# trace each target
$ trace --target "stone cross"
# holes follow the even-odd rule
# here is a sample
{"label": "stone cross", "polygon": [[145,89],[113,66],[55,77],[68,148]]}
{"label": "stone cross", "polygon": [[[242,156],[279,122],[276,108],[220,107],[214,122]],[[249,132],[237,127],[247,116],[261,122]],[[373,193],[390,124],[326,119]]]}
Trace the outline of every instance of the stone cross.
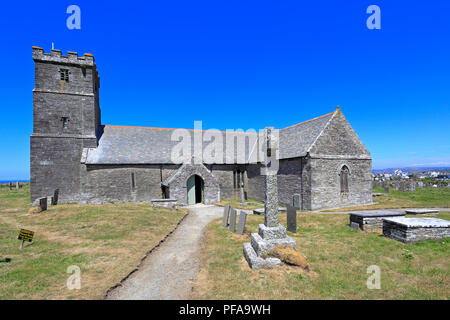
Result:
{"label": "stone cross", "polygon": [[278,198],[277,177],[277,173],[274,166],[273,159],[276,154],[278,147],[278,142],[274,136],[274,127],[267,127],[264,131],[264,139],[266,148],[264,153],[265,157],[264,161],[265,167],[265,219],[264,224],[268,227],[278,227],[279,223],[278,214]]}

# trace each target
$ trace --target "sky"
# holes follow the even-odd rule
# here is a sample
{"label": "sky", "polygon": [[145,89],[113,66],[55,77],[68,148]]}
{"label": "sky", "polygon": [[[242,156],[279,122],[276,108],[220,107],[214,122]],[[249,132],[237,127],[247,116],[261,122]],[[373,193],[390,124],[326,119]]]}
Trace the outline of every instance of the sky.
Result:
{"label": "sky", "polygon": [[[179,128],[193,128],[195,120],[202,120],[204,129],[260,129],[266,126],[284,127],[334,111],[338,105],[372,155],[374,169],[411,166],[450,166],[450,142],[449,135],[450,113],[450,1],[381,1],[377,0],[317,1],[210,0],[202,1],[76,1],[43,1],[5,1],[0,12],[0,57],[2,62],[0,82],[1,102],[0,133],[0,180],[29,179],[29,141],[32,130],[32,91],[34,87],[34,69],[31,46],[39,46],[49,53],[52,43],[66,55],[68,51],[94,54],[101,81],[100,100],[103,124]],[[81,29],[68,29],[66,23],[68,17],[67,6],[77,4],[81,11]],[[381,10],[381,29],[368,29],[366,23],[370,15],[366,12],[368,5],[378,5]]]}

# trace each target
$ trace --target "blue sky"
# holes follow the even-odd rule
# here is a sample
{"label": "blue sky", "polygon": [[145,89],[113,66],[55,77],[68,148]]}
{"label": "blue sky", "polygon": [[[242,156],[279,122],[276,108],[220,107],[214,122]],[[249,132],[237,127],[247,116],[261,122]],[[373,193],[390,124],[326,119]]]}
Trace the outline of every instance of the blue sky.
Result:
{"label": "blue sky", "polygon": [[[100,99],[103,124],[192,128],[194,120],[202,120],[204,129],[262,128],[266,126],[284,127],[333,111],[338,104],[358,134],[371,152],[375,169],[397,166],[424,165],[450,165],[449,125],[450,121],[450,1],[249,1],[245,0],[207,1],[78,1],[4,2],[0,14],[2,76],[0,82],[2,115],[0,119],[0,180],[29,178],[29,137],[32,132],[32,90],[35,85],[31,46],[36,45],[49,52],[53,41],[57,50],[94,54],[101,78]],[[81,9],[81,30],[70,30],[66,27],[67,7],[76,3]],[[381,30],[370,30],[366,27],[367,7],[376,3],[381,9]]]}

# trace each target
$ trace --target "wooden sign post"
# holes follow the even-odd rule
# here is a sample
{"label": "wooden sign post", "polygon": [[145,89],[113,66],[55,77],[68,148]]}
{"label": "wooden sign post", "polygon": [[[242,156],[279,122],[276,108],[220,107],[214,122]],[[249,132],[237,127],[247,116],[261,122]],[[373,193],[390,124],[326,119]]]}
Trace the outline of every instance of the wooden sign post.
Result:
{"label": "wooden sign post", "polygon": [[33,238],[35,232],[24,229],[21,229],[18,236],[18,240],[21,240],[20,249],[22,249],[25,241],[31,242]]}

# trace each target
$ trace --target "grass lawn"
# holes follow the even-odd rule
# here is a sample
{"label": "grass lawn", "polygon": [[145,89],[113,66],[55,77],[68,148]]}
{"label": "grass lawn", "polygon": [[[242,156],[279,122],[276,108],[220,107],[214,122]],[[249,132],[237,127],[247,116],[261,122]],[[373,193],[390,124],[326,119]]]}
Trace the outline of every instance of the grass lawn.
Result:
{"label": "grass lawn", "polygon": [[[349,208],[349,210],[379,209],[410,208],[431,208],[435,207],[440,208],[450,208],[450,188],[418,188],[413,192],[401,192],[391,188],[387,196],[383,196],[373,197],[373,201],[378,203],[378,204],[367,206]],[[374,193],[385,193],[381,187],[375,187],[373,190]],[[333,209],[331,210],[323,210],[324,212],[343,211],[342,209]]]}
{"label": "grass lawn", "polygon": [[259,201],[254,199],[247,199],[246,202],[246,206],[242,206],[240,203],[240,199],[224,199],[219,202],[214,204],[220,206],[224,206],[228,203],[232,208],[239,209],[244,209],[251,210],[260,208],[264,208],[264,202]]}
{"label": "grass lawn", "polygon": [[[383,237],[380,233],[355,230],[348,226],[349,217],[345,214],[300,214],[297,221],[298,234],[288,233],[297,242],[297,249],[307,257],[311,267],[310,274],[295,267],[284,266],[276,269],[254,271],[249,268],[243,256],[243,243],[250,240],[250,232],[257,232],[258,224],[264,221],[264,216],[248,216],[246,234],[239,236],[222,227],[220,220],[216,220],[208,225],[201,254],[203,268],[197,278],[191,298],[196,299],[448,299],[450,295],[450,238],[439,241],[429,241],[412,244],[406,244]],[[381,290],[367,289],[366,282],[369,276],[366,272],[369,265],[378,265],[381,271]],[[438,218],[450,220],[450,213],[441,213]],[[286,226],[286,214],[280,214],[280,222]]]}
{"label": "grass lawn", "polygon": [[[158,208],[151,208],[150,204],[138,203],[95,205],[62,204],[55,206],[49,206],[47,211],[32,215],[27,214],[29,207],[29,183],[21,189],[9,191],[4,184],[0,190],[0,299],[101,299],[107,290],[122,279],[138,265],[145,254],[172,230],[187,212],[183,210],[174,210]],[[81,270],[81,290],[68,290],[66,284],[68,277],[67,268],[72,265],[77,265]],[[17,237],[20,227],[35,231],[34,242],[25,243],[23,250],[19,249],[20,242]]]}

